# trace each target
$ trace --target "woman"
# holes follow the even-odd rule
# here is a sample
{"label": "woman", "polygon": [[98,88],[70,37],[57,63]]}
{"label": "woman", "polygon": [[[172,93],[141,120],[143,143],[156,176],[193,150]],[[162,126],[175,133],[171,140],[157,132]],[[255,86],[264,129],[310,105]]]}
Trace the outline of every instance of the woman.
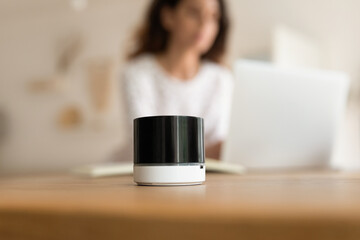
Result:
{"label": "woman", "polygon": [[232,85],[232,76],[228,70],[221,65],[222,59],[224,55],[228,28],[228,18],[223,0],[154,0],[149,9],[143,26],[136,36],[135,49],[129,55],[129,62],[125,68],[122,81],[128,116],[128,134],[132,133],[132,122],[134,118],[152,115],[190,115],[204,118],[206,157],[219,159],[221,146],[226,136],[229,114]]}

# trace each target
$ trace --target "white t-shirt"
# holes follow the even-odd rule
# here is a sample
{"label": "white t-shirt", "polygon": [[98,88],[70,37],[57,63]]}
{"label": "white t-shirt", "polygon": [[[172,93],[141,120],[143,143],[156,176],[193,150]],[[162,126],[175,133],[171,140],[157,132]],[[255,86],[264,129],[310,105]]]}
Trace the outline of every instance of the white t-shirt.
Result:
{"label": "white t-shirt", "polygon": [[204,118],[204,140],[205,146],[211,145],[225,139],[227,134],[231,104],[233,82],[233,78],[231,72],[225,68],[217,64],[207,61],[203,61],[196,76],[194,78],[184,81],[171,76],[167,73],[157,61],[154,55],[144,54],[132,60],[126,65],[121,79],[124,101],[126,105],[128,126],[126,127],[128,136],[132,139],[133,119],[139,117],[157,115],[184,115],[200,117]]}

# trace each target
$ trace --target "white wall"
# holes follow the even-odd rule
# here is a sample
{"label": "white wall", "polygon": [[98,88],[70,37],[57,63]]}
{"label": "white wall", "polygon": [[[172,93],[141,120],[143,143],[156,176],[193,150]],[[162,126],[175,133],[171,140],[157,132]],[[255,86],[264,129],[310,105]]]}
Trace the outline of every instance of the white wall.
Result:
{"label": "white wall", "polygon": [[[0,5],[0,107],[6,110],[11,126],[5,144],[0,149],[0,168],[4,171],[15,171],[55,169],[61,169],[88,162],[104,161],[121,143],[121,114],[118,110],[121,104],[116,100],[120,97],[115,95],[111,110],[106,117],[111,121],[107,126],[99,129],[92,127],[93,111],[89,103],[86,76],[86,65],[88,61],[105,57],[113,60],[120,70],[123,62],[121,59],[133,29],[139,23],[148,0],[90,0],[88,6],[84,11],[78,12],[71,9],[69,0],[35,0],[31,1],[13,0],[1,0]],[[229,49],[229,62],[239,57],[271,54],[271,33],[275,25],[283,24],[303,32],[317,39],[322,47],[322,67],[347,71],[355,81],[359,81],[360,49],[360,20],[357,12],[360,7],[360,2],[355,0],[315,0],[311,1],[297,0],[229,0],[229,7],[232,17],[232,32]],[[69,36],[77,36],[84,40],[83,50],[65,77],[70,81],[69,90],[38,93],[32,93],[27,87],[34,78],[52,76],[55,70],[56,48],[58,43]],[[85,120],[82,126],[74,130],[60,131],[56,126],[55,119],[59,109],[69,104],[75,105],[81,108]],[[113,93],[118,93],[116,88]]]}
{"label": "white wall", "polygon": [[[118,96],[114,97],[112,109],[107,115],[111,118],[111,125],[99,129],[92,126],[93,110],[89,102],[88,84],[86,76],[86,66],[89,60],[101,58],[109,58],[118,64],[121,62],[122,51],[125,47],[130,33],[137,22],[142,8],[146,1],[90,1],[87,10],[79,13],[70,8],[69,1],[52,1],[39,0],[35,1],[0,1],[0,69],[0,107],[4,108],[9,117],[10,129],[5,144],[1,149],[0,169],[4,171],[20,171],[32,169],[38,170],[66,168],[68,166],[91,162],[102,161],[115,151],[121,142],[121,119],[118,112],[119,104],[117,100]],[[32,93],[29,89],[30,82],[37,78],[51,77],[54,73],[57,46],[61,40],[73,35],[81,37],[84,41],[83,50],[66,76],[70,83],[67,91],[54,91],[39,93]],[[74,105],[80,107],[85,120],[82,126],[73,130],[61,131],[56,125],[56,120],[59,110],[68,105]]]}
{"label": "white wall", "polygon": [[231,58],[256,54],[259,50],[270,51],[271,37],[271,32],[274,26],[279,24],[291,27],[310,36],[322,46],[322,64],[324,68],[336,69],[346,71],[358,82],[360,75],[360,17],[358,10],[360,6],[360,2],[355,0],[315,0],[311,1],[291,0],[233,0],[229,1],[233,18],[233,35],[231,43]]}

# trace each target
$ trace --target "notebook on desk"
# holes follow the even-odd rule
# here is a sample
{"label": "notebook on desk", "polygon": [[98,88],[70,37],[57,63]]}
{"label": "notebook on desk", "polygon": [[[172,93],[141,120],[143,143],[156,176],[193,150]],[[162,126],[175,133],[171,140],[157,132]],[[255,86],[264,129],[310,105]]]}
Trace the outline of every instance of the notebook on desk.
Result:
{"label": "notebook on desk", "polygon": [[[108,162],[103,163],[93,164],[72,168],[71,171],[73,173],[81,176],[92,177],[100,177],[113,176],[128,175],[133,173],[133,163],[124,163]],[[217,172],[233,174],[241,174],[245,172],[245,168],[241,164],[235,163],[227,163],[212,159],[207,158],[205,161],[206,167],[206,172]]]}

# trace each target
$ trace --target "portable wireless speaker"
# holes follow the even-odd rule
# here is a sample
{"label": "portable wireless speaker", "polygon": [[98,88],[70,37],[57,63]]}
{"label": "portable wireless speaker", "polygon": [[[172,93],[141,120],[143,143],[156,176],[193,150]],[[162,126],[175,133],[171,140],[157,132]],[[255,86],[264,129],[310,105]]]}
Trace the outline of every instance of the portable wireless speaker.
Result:
{"label": "portable wireless speaker", "polygon": [[191,185],[200,184],[205,181],[204,140],[204,121],[202,118],[190,116],[148,116],[134,119],[134,181],[139,185]]}

